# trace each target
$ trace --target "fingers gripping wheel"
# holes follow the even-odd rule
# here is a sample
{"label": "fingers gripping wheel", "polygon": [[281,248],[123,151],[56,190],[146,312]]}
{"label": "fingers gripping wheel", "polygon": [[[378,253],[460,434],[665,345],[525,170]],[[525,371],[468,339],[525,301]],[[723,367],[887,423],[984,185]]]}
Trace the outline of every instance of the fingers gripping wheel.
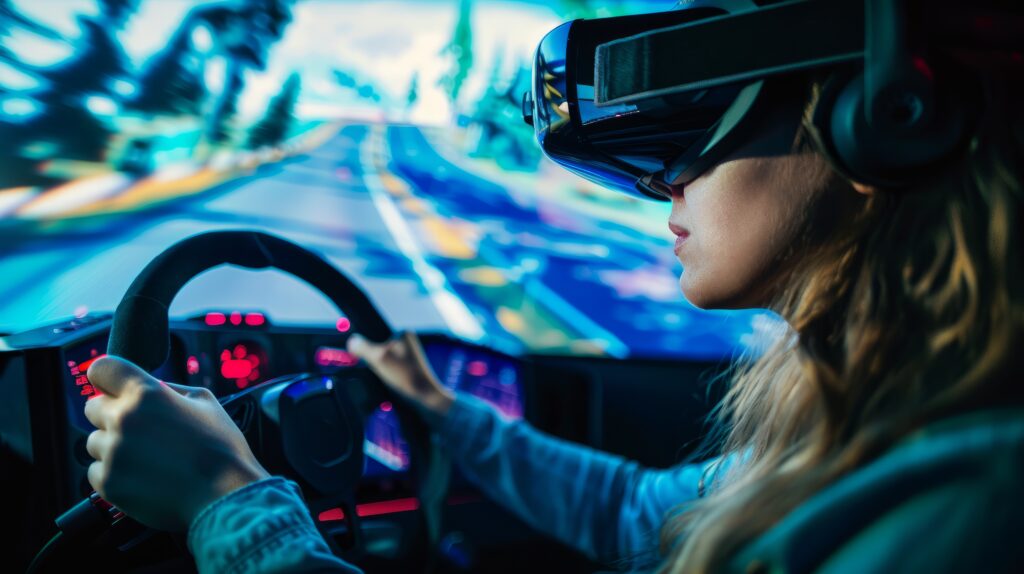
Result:
{"label": "fingers gripping wheel", "polygon": [[[352,369],[342,376],[330,378],[310,375],[295,375],[277,379],[226,399],[222,404],[247,435],[257,454],[274,460],[267,469],[283,472],[329,500],[341,502],[350,528],[350,542],[358,554],[361,545],[354,502],[354,490],[363,469],[363,420],[383,399],[402,403],[367,369]],[[222,231],[193,236],[174,245],[151,261],[132,283],[115,312],[107,353],[124,358],[151,372],[167,358],[169,335],[168,308],[179,290],[194,277],[209,269],[228,264],[254,269],[276,268],[291,274],[324,293],[367,339],[382,342],[392,337],[392,330],[366,296],[352,281],[317,254],[275,236],[251,231]],[[447,462],[432,446],[429,430],[407,407],[399,416],[410,448],[411,470],[420,500],[421,515],[426,526],[428,550],[432,549],[439,533],[440,501],[446,484]]]}

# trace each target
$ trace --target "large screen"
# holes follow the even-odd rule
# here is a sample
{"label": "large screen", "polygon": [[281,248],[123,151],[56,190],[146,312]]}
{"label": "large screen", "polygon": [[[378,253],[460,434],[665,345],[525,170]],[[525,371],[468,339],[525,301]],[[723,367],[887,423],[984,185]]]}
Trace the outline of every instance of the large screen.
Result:
{"label": "large screen", "polygon": [[[705,313],[687,304],[680,292],[665,206],[610,193],[559,169],[543,157],[521,115],[521,96],[528,87],[533,50],[545,33],[567,19],[670,9],[673,0],[642,1],[334,0],[4,0],[0,6],[0,278],[0,332],[11,332],[69,316],[114,309],[130,282],[149,260],[176,241],[200,232],[231,228],[257,229],[286,237],[323,254],[358,281],[395,328],[440,330],[465,339],[539,353],[717,358],[758,346],[777,321],[767,312]],[[178,318],[217,308],[258,308],[277,324],[334,324],[331,305],[300,283],[277,273],[219,269],[199,278],[180,294],[171,310]]]}

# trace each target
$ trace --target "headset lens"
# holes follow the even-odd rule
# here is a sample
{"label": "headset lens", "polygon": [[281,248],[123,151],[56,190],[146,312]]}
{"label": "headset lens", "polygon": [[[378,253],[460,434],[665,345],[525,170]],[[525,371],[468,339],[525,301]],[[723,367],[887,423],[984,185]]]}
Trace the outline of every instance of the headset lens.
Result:
{"label": "headset lens", "polygon": [[[596,54],[599,45],[652,31],[683,25],[728,13],[719,8],[693,8],[650,14],[572,21],[553,30],[540,44],[534,64],[531,113],[538,140],[548,157],[564,168],[604,187],[658,200],[670,198],[669,186],[660,183],[688,183],[711,165],[725,148],[723,118],[737,116],[735,105],[742,100],[741,92],[750,92],[750,82],[729,84],[609,105],[597,103],[595,98]],[[739,117],[743,116],[749,103],[744,101]]]}
{"label": "headset lens", "polygon": [[614,105],[598,105],[595,101],[595,59],[598,45],[654,30],[725,14],[721,9],[701,8],[652,14],[570,22],[557,27],[543,39],[536,53],[533,72],[533,122],[537,139],[547,156],[563,167],[604,187],[647,198],[668,199],[667,187],[644,184],[655,174],[661,174],[670,164],[676,172],[690,176],[693,170],[679,169],[681,157],[688,164],[699,165],[711,130],[735,100],[744,85],[729,85]]}

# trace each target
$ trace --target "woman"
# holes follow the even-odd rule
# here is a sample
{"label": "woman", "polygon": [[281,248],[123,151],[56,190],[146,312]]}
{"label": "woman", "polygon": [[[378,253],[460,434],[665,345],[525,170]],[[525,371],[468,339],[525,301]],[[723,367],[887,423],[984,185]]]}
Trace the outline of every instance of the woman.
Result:
{"label": "woman", "polygon": [[[717,456],[704,463],[657,471],[544,436],[524,422],[506,422],[478,401],[446,391],[425,364],[412,335],[379,346],[354,337],[349,345],[394,389],[420,404],[469,478],[540,528],[600,560],[629,560],[633,566],[668,572],[736,571],[913,572],[1018,571],[1024,567],[1024,552],[1016,536],[1024,525],[1024,422],[1021,347],[1024,325],[1024,263],[1020,234],[1024,204],[1024,125],[1021,80],[995,70],[980,73],[981,111],[958,153],[908,189],[893,190],[848,179],[831,160],[811,119],[823,87],[819,77],[791,78],[775,81],[776,103],[744,143],[688,184],[673,188],[669,227],[678,238],[675,251],[685,269],[679,281],[684,297],[701,308],[771,307],[790,327],[774,348],[754,360],[738,364],[730,391],[718,410]],[[209,392],[161,384],[125,361],[110,358],[95,362],[88,375],[107,396],[87,403],[88,417],[100,430],[89,437],[90,482],[102,495],[147,525],[189,531],[189,543],[201,571],[356,571],[330,555],[291,483],[267,475]],[[166,464],[159,461],[203,460],[204,465]],[[149,445],[166,445],[156,461]]]}

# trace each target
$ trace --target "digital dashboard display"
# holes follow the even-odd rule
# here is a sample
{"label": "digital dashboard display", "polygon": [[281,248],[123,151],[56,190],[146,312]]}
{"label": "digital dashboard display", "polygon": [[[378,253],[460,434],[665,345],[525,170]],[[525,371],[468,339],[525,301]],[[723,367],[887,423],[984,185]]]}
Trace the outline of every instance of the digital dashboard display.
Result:
{"label": "digital dashboard display", "polygon": [[[105,356],[109,334],[104,334],[64,348],[64,375],[66,383],[68,399],[69,419],[81,429],[90,430],[95,427],[85,418],[84,409],[86,401],[102,393],[90,382],[87,376],[88,369],[94,361]],[[172,351],[166,363],[151,373],[159,380],[176,381],[182,380],[175,374],[170,362],[179,359]]]}
{"label": "digital dashboard display", "polygon": [[[523,417],[524,409],[521,380],[522,376],[520,364],[514,359],[485,349],[441,342],[424,342],[423,347],[432,368],[444,385],[450,389],[477,397],[491,404],[506,418],[519,419]],[[364,448],[366,463],[364,476],[371,477],[409,470],[409,451],[400,429],[398,419],[390,403],[383,403],[367,420]]]}
{"label": "digital dashboard display", "polygon": [[489,402],[508,418],[517,419],[523,417],[523,407],[519,382],[520,374],[518,364],[511,359],[483,350],[465,347],[427,343],[425,349],[428,359],[443,383],[452,390],[467,393]]}
{"label": "digital dashboard display", "polygon": [[68,405],[70,418],[81,428],[88,429],[93,428],[84,415],[84,407],[87,400],[102,393],[91,384],[86,375],[89,367],[94,361],[105,355],[105,351],[107,344],[107,336],[101,336],[64,350],[65,376],[69,389],[69,398]]}
{"label": "digital dashboard display", "polygon": [[[423,339],[423,347],[429,363],[440,381],[449,389],[476,397],[490,404],[507,419],[521,419],[524,414],[521,364],[517,359],[485,348],[450,341],[443,338],[433,340],[428,336]],[[408,471],[410,463],[409,448],[406,442],[393,404],[384,401],[366,420],[364,447],[366,464],[363,476],[375,477]],[[101,393],[89,380],[86,374],[90,365],[105,354],[108,338],[106,334],[67,347],[64,351],[64,375],[66,382],[69,421],[80,429],[88,431],[93,428],[83,414],[86,401]],[[264,378],[259,369],[269,363],[269,350],[250,341],[233,344],[220,350],[218,357],[225,390],[237,391],[258,383]],[[318,347],[312,361],[323,369],[348,368],[359,362],[344,350],[331,347]],[[162,380],[177,380],[166,364],[152,374]]]}
{"label": "digital dashboard display", "polygon": [[220,363],[219,372],[229,392],[235,392],[249,387],[265,380],[265,373],[261,373],[262,368],[264,372],[268,363],[267,353],[260,344],[249,341],[241,341],[222,349],[218,356]]}

